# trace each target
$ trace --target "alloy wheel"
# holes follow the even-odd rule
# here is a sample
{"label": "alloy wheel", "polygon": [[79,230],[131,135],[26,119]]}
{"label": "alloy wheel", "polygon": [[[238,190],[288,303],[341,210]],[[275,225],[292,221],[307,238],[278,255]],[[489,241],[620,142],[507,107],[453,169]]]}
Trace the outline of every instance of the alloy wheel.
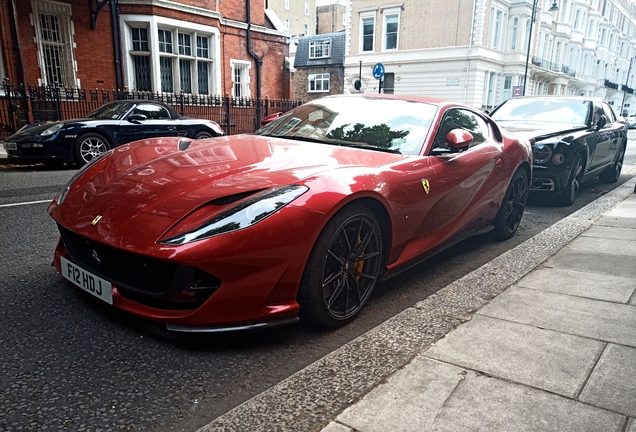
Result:
{"label": "alloy wheel", "polygon": [[330,316],[339,320],[344,320],[356,314],[366,302],[376,282],[381,260],[381,239],[377,228],[373,221],[364,216],[357,216],[347,220],[336,232],[327,250],[322,271],[322,293],[325,308]]}
{"label": "alloy wheel", "polygon": [[526,176],[517,176],[511,186],[511,193],[506,203],[505,216],[505,220],[506,228],[511,232],[516,231],[521,221],[525,209],[525,205],[528,188],[528,182]]}

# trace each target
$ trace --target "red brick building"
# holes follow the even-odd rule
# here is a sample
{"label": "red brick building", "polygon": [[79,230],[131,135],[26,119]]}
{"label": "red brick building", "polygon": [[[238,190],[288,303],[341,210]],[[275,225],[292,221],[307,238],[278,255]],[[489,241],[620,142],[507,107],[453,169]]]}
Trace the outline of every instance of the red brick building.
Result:
{"label": "red brick building", "polygon": [[142,91],[215,95],[228,95],[236,97],[268,97],[274,99],[287,99],[291,97],[289,71],[285,69],[285,58],[288,54],[288,33],[275,30],[264,14],[264,0],[64,0],[60,1],[42,0],[0,0],[0,78],[7,77],[11,83],[44,84],[60,84],[68,87],[103,88],[107,89],[122,88]]}

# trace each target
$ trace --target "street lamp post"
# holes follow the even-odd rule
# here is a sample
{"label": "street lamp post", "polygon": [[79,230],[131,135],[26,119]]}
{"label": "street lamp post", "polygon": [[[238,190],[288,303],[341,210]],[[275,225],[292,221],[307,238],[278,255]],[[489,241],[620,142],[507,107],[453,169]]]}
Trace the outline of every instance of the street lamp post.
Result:
{"label": "street lamp post", "polygon": [[355,81],[354,85],[355,89],[361,92],[362,78],[361,71],[362,73],[362,64],[363,60],[361,56],[359,58],[359,79]]}
{"label": "street lamp post", "polygon": [[623,116],[623,112],[625,101],[626,93],[626,89],[624,88],[628,87],[630,74],[631,72],[633,62],[635,57],[632,57],[630,61],[630,62],[625,83],[623,90],[623,97],[620,111],[619,115]]}
{"label": "street lamp post", "polygon": [[[536,11],[537,5],[539,0],[533,0],[533,4],[531,16],[529,32],[528,39],[528,43],[526,57],[525,70],[523,84],[523,91],[522,95],[525,96],[526,92],[529,61],[530,51],[531,47],[532,35],[533,24],[535,20]],[[559,10],[556,0],[555,0],[549,10],[550,12]]]}

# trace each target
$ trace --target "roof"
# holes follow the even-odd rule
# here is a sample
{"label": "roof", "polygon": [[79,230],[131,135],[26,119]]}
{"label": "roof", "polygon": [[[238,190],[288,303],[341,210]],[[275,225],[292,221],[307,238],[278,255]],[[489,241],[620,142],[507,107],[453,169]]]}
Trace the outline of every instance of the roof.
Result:
{"label": "roof", "polygon": [[[344,65],[345,55],[345,32],[343,32],[307,36],[299,38],[294,64],[294,68],[305,67],[339,65]],[[330,39],[330,56],[325,58],[313,59],[309,59],[309,50],[310,42],[317,42]]]}

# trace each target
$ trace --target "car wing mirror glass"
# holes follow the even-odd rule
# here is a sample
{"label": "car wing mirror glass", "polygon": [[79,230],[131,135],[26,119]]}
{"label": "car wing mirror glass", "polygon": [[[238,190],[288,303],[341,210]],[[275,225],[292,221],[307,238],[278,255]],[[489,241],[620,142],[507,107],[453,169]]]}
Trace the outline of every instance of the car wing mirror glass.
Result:
{"label": "car wing mirror glass", "polygon": [[473,141],[473,135],[467,131],[462,129],[452,129],[446,136],[445,140],[450,149],[455,152],[461,151],[465,149],[470,146]]}
{"label": "car wing mirror glass", "polygon": [[602,128],[607,124],[607,120],[605,116],[603,115],[601,115],[598,120],[595,128],[596,130],[600,130]]}
{"label": "car wing mirror glass", "polygon": [[137,113],[136,114],[132,114],[126,118],[130,122],[139,122],[145,120],[147,120],[147,116],[143,114]]}

